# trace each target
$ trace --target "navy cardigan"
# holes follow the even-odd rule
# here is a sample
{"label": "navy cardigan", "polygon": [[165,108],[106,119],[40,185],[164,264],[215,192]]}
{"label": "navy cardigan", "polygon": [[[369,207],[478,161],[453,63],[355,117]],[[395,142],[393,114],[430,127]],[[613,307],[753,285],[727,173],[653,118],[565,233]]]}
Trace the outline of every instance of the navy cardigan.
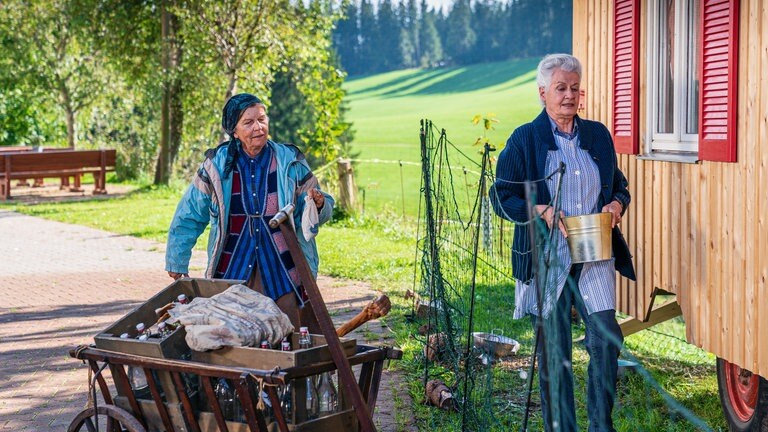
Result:
{"label": "navy cardigan", "polygon": [[[490,191],[491,202],[496,213],[515,222],[525,222],[529,220],[523,182],[527,180],[539,180],[550,174],[545,172],[547,152],[551,150],[557,150],[550,121],[545,110],[533,122],[522,125],[513,132],[499,156],[496,171],[496,181]],[[576,115],[574,120],[578,128],[580,147],[588,151],[598,168],[601,187],[597,208],[601,208],[615,199],[623,205],[622,214],[626,211],[631,199],[627,186],[628,182],[618,167],[614,145],[608,129],[601,123],[582,119]],[[532,277],[532,269],[530,239],[526,224],[516,224],[512,249],[514,256],[513,276],[517,279],[528,282]],[[629,249],[617,225],[613,230],[612,243],[616,269],[622,275],[632,280],[636,279]],[[537,181],[535,185],[535,204],[549,204],[552,199],[544,181]]]}

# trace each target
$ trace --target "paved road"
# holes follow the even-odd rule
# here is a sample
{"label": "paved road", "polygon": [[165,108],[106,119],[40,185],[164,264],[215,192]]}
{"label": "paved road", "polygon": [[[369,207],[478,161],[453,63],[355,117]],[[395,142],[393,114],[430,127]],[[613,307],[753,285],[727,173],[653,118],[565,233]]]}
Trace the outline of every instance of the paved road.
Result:
{"label": "paved road", "polygon": [[[0,350],[0,430],[24,431],[62,431],[86,403],[87,373],[85,366],[69,357],[68,351],[78,344],[91,343],[93,336],[168,284],[170,280],[163,270],[164,256],[162,244],[78,226],[54,222],[0,210]],[[319,284],[336,322],[342,322],[360,310],[375,294],[366,286],[321,278]],[[401,380],[391,380],[386,372],[380,393],[376,421],[382,430],[397,431],[392,401],[394,392],[402,398]],[[195,253],[192,260],[193,276],[199,276],[205,263],[204,253]],[[373,321],[365,331],[386,334],[386,329]]]}

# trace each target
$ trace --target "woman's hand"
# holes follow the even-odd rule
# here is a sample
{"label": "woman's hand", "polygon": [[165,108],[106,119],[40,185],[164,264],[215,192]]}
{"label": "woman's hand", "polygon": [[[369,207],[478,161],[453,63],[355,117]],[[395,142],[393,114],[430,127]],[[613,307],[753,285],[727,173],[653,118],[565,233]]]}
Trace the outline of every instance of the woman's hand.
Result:
{"label": "woman's hand", "polygon": [[168,275],[175,280],[176,280],[183,277],[189,277],[189,275],[184,273],[179,273],[168,271]]}
{"label": "woman's hand", "polygon": [[602,212],[608,212],[612,214],[612,228],[621,222],[621,214],[623,209],[622,204],[615,200],[602,207]]}
{"label": "woman's hand", "polygon": [[323,193],[316,189],[309,189],[308,194],[313,200],[314,201],[317,208],[317,209],[321,209],[324,205],[325,198],[323,194]]}
{"label": "woman's hand", "polygon": [[[547,224],[548,228],[552,229],[554,218],[554,210],[551,206],[547,205],[536,205],[534,209],[541,217]],[[564,237],[568,237],[567,231],[562,219],[564,217],[564,213],[560,210],[558,222],[558,226],[560,230]]]}

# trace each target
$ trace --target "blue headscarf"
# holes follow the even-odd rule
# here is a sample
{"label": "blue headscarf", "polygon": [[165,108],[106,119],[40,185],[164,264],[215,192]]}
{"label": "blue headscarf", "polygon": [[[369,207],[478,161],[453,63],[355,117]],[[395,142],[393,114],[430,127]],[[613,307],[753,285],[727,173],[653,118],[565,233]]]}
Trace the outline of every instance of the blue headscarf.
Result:
{"label": "blue headscarf", "polygon": [[223,177],[227,178],[234,167],[239,152],[240,140],[234,137],[234,131],[239,120],[243,112],[249,108],[262,102],[259,98],[251,94],[245,93],[241,93],[230,98],[226,103],[223,109],[222,118],[222,129],[232,138],[227,142],[221,145],[227,145],[228,154],[224,169]]}
{"label": "blue headscarf", "polygon": [[222,129],[234,139],[233,133],[241,116],[244,111],[254,105],[263,103],[257,96],[246,93],[241,93],[230,98],[226,103],[223,109],[222,122]]}

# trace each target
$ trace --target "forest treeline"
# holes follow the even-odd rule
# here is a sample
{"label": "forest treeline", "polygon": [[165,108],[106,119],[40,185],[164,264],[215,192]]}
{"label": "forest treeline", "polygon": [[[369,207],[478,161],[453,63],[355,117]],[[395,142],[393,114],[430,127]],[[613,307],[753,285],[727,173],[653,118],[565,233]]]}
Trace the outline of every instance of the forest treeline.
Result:
{"label": "forest treeline", "polygon": [[429,7],[426,0],[379,1],[361,0],[348,3],[333,32],[333,45],[344,69],[351,75],[369,74],[414,67],[437,67],[451,65],[462,65],[536,56],[554,52],[570,52],[572,43],[572,0],[457,0],[445,10]]}

